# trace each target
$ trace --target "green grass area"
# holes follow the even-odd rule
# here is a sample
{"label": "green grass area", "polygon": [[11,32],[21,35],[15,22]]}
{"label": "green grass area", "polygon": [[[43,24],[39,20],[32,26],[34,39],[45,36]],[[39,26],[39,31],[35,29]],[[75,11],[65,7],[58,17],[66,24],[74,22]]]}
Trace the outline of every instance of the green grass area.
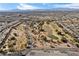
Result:
{"label": "green grass area", "polygon": [[54,35],[50,35],[49,37],[53,39],[58,39],[58,37]]}

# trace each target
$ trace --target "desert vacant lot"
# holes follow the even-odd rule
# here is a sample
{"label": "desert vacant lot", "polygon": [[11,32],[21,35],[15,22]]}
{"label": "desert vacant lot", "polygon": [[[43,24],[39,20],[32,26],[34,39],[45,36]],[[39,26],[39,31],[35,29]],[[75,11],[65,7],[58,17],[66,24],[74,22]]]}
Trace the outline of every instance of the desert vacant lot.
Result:
{"label": "desert vacant lot", "polygon": [[47,12],[37,11],[32,11],[34,12],[30,11],[33,13],[28,13],[12,12],[14,13],[10,12],[6,12],[4,13],[3,11],[3,15],[0,16],[0,54],[3,55],[79,55],[78,51],[79,47],[79,25],[78,27],[79,23],[79,17],[78,19],[79,12],[73,11],[53,11],[55,12],[51,11],[49,12],[45,11]]}

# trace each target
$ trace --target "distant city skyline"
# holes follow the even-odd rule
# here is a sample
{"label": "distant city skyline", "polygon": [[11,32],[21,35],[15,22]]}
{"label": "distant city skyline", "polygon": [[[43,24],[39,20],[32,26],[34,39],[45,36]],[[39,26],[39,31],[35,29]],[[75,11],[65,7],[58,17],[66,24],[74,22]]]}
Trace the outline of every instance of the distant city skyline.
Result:
{"label": "distant city skyline", "polygon": [[79,4],[77,3],[0,3],[0,10],[12,10],[16,9],[23,10],[29,10],[42,9],[49,9],[62,8],[68,8],[75,9],[79,9]]}

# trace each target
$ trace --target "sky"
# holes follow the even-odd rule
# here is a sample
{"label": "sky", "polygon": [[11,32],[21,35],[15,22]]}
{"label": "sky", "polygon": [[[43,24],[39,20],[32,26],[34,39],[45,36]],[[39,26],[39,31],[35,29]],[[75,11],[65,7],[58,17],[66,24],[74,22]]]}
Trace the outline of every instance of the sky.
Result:
{"label": "sky", "polygon": [[0,3],[0,10],[14,10],[18,9],[21,10],[29,10],[42,9],[48,9],[61,8],[66,8],[79,9],[79,3]]}

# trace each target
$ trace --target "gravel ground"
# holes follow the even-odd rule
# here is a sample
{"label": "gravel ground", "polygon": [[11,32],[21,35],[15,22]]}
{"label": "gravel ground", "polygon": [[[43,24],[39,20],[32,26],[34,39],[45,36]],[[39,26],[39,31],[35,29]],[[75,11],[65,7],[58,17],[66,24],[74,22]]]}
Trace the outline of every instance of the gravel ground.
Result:
{"label": "gravel ground", "polygon": [[79,56],[79,52],[78,49],[50,49],[46,50],[32,50],[25,56]]}

